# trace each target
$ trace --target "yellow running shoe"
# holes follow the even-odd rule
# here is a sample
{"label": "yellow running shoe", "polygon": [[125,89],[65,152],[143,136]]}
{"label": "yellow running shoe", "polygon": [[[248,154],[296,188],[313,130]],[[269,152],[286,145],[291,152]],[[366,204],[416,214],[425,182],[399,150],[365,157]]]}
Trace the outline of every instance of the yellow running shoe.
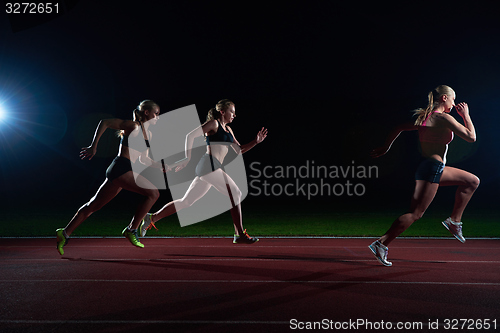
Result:
{"label": "yellow running shoe", "polygon": [[64,253],[63,247],[66,245],[69,240],[69,238],[65,237],[64,234],[64,229],[62,228],[60,228],[56,230],[57,244],[57,249],[60,254],[61,255],[65,254]]}
{"label": "yellow running shoe", "polygon": [[135,246],[142,248],[144,248],[144,246],[139,240],[137,230],[132,230],[134,231],[129,230],[127,226],[123,231],[122,234],[125,237]]}

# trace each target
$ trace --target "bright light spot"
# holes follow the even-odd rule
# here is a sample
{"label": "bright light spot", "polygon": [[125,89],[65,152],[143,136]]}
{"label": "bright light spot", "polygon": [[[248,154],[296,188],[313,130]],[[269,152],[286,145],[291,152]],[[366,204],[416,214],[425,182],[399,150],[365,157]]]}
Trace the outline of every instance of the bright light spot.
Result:
{"label": "bright light spot", "polygon": [[7,114],[2,105],[0,103],[0,122],[4,120],[6,118]]}

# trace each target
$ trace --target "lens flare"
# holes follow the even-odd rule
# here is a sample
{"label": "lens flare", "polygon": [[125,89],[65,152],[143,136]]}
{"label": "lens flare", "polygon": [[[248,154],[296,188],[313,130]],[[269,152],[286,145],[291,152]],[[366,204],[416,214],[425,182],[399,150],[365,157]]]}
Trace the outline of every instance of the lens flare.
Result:
{"label": "lens flare", "polygon": [[4,121],[7,117],[7,113],[2,104],[0,102],[0,122]]}

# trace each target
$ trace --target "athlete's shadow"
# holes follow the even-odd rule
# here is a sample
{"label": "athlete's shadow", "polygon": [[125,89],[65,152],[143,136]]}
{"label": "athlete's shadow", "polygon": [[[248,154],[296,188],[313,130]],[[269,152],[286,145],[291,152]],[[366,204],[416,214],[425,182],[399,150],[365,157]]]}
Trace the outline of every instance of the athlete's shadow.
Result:
{"label": "athlete's shadow", "polygon": [[354,260],[348,257],[320,257],[308,256],[286,255],[258,255],[252,256],[244,255],[246,256],[223,255],[200,255],[178,254],[164,254],[167,256],[171,256],[175,258],[203,258],[207,259],[214,258],[229,260],[233,259],[236,260],[266,260],[287,261],[310,262],[338,263],[351,264],[351,265],[360,266],[371,265],[365,260]]}
{"label": "athlete's shadow", "polygon": [[[68,260],[77,261],[103,262],[121,265],[135,265],[145,267],[158,267],[171,270],[175,269],[182,270],[185,277],[199,276],[203,279],[185,279],[183,283],[188,284],[190,289],[195,288],[200,292],[194,297],[170,300],[167,296],[161,308],[175,310],[175,318],[196,314],[196,318],[237,318],[242,314],[254,313],[258,314],[268,308],[286,307],[289,302],[310,302],[316,299],[321,299],[325,306],[329,306],[331,299],[325,296],[329,294],[333,296],[342,291],[353,294],[370,295],[385,292],[376,288],[357,288],[360,286],[398,280],[405,276],[411,276],[421,274],[423,270],[392,270],[380,265],[372,265],[362,264],[341,268],[336,265],[328,268],[328,264],[340,263],[344,265],[343,261],[324,258],[311,258],[316,262],[324,262],[326,266],[316,271],[306,271],[307,268],[293,269],[297,267],[279,267],[270,261],[269,265],[254,267],[253,262],[264,257],[276,259],[276,256],[240,256],[225,256],[230,259],[241,258],[243,263],[247,258],[249,264],[241,265],[226,265],[210,260],[204,261],[178,262],[171,258],[167,259],[124,260],[125,261],[75,258]],[[295,261],[311,261],[310,257],[292,256],[280,256],[281,260],[290,261],[290,266]],[[364,277],[348,275],[348,271],[369,270],[374,273]],[[162,288],[157,291],[168,296],[172,288]],[[148,270],[144,269],[140,279],[148,280]],[[214,273],[224,275],[225,279],[213,279]],[[200,258],[200,256],[180,255],[182,257],[193,257]],[[213,258],[216,256],[206,256],[207,260]],[[158,309],[157,303],[152,312]],[[146,313],[151,310],[143,308]],[[199,274],[204,271],[210,274]],[[206,281],[202,278],[206,275]]]}

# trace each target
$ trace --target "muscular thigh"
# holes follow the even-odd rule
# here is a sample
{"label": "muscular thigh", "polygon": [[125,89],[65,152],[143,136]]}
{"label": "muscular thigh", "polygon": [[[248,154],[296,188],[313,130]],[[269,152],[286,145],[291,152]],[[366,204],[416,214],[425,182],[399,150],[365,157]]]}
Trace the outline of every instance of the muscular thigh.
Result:
{"label": "muscular thigh", "polygon": [[197,201],[202,197],[208,192],[212,185],[203,180],[199,177],[197,176],[190,185],[184,196],[182,200],[186,200],[191,204]]}
{"label": "muscular thigh", "polygon": [[478,177],[471,173],[457,168],[446,166],[443,171],[442,178],[441,176],[440,186],[453,186],[468,185],[474,183],[478,183],[479,181]]}
{"label": "muscular thigh", "polygon": [[417,180],[414,192],[412,199],[411,207],[411,211],[422,214],[424,213],[434,198],[439,186],[439,184],[426,181],[422,180]]}
{"label": "muscular thigh", "polygon": [[226,195],[230,195],[228,193],[227,186],[229,185],[232,192],[239,192],[239,188],[230,176],[226,174],[223,170],[219,169],[211,173],[201,177],[202,180],[209,183],[213,186],[220,192]]}
{"label": "muscular thigh", "polygon": [[88,204],[94,211],[99,209],[102,207],[117,195],[121,191],[121,187],[120,187],[106,179],[100,187],[95,195],[91,199]]}
{"label": "muscular thigh", "polygon": [[153,191],[158,191],[156,187],[148,180],[144,177],[140,175],[135,174],[131,171],[128,172],[113,180],[112,182],[126,190],[138,193],[142,195],[147,196]]}

